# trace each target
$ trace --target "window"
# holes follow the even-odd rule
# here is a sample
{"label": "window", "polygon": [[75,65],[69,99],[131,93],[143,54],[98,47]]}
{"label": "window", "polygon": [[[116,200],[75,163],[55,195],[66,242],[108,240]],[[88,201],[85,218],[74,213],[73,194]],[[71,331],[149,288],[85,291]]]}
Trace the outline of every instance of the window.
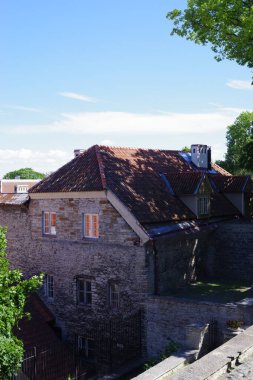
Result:
{"label": "window", "polygon": [[50,235],[56,235],[56,213],[54,212],[43,212],[43,234]]}
{"label": "window", "polygon": [[77,342],[78,346],[78,351],[84,354],[84,356],[88,359],[94,359],[95,357],[95,343],[93,339],[87,338],[82,336],[78,336]]}
{"label": "window", "polygon": [[79,278],[76,280],[77,294],[77,302],[78,304],[91,305],[92,303],[92,294],[91,281],[83,279],[84,278]]}
{"label": "window", "polygon": [[19,193],[27,193],[28,191],[28,185],[17,185],[16,192]]}
{"label": "window", "polygon": [[111,282],[109,285],[109,300],[110,306],[114,308],[118,308],[119,306],[119,285],[117,283]]}
{"label": "window", "polygon": [[53,298],[54,296],[54,279],[52,275],[50,275],[46,274],[44,280],[44,294],[49,298]]}
{"label": "window", "polygon": [[210,201],[209,197],[205,196],[206,197],[199,197],[198,200],[198,215],[208,215],[210,210]]}
{"label": "window", "polygon": [[97,239],[99,236],[99,218],[98,214],[83,214],[83,237],[86,238],[92,238]]}

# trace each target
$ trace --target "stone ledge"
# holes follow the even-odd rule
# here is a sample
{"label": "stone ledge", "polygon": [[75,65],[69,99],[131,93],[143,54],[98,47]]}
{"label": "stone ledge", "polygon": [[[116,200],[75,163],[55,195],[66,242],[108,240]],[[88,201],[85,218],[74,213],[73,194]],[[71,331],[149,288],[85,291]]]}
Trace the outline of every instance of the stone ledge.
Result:
{"label": "stone ledge", "polygon": [[195,356],[198,352],[195,350],[190,350],[186,351],[179,351],[175,353],[169,357],[143,373],[131,380],[148,380],[163,379],[168,375],[173,373],[178,370],[182,367],[189,363],[190,363],[195,360]]}
{"label": "stone ledge", "polygon": [[184,368],[178,373],[173,376],[164,376],[163,379],[182,380],[213,380],[217,379],[229,369],[234,366],[237,361],[247,357],[253,353],[253,326],[252,326],[246,330],[242,333],[224,344],[189,366]]}
{"label": "stone ledge", "polygon": [[167,380],[213,380],[217,379],[229,369],[234,366],[236,362],[244,360],[249,356],[253,354],[253,325],[239,335],[224,344],[190,365],[185,365],[191,362],[190,357],[194,358],[196,351],[188,352],[188,358],[187,356],[187,352],[177,353],[158,364],[147,371],[134,378],[136,380],[156,380],[160,379]]}

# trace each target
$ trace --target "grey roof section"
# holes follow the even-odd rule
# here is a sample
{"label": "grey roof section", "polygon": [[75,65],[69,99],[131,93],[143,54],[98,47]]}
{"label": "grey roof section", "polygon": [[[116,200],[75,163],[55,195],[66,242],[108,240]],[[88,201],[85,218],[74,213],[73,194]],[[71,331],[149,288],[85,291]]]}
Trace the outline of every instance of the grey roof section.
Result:
{"label": "grey roof section", "polygon": [[0,196],[0,206],[3,205],[15,205],[17,206],[22,205],[29,201],[29,195],[27,194],[17,194],[1,193]]}

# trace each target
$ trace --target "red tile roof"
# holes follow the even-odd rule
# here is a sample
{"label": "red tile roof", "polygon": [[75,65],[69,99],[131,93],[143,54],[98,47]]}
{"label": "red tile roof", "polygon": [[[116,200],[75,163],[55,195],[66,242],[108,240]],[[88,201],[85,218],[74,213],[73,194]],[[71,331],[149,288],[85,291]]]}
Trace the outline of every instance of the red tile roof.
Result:
{"label": "red tile roof", "polygon": [[183,173],[178,173],[164,174],[165,177],[169,183],[171,187],[174,194],[179,195],[185,195],[194,194],[198,189],[201,183],[204,178],[205,174],[201,172],[185,172]]}
{"label": "red tile roof", "polygon": [[[29,193],[68,192],[111,190],[119,198],[141,223],[148,223],[165,222],[173,220],[195,219],[195,215],[187,208],[181,200],[169,192],[160,174],[165,173],[172,181],[178,192],[182,193],[186,191],[193,193],[202,176],[207,170],[199,170],[186,159],[184,159],[179,151],[129,148],[120,148],[95,145],[90,148],[33,187]],[[224,170],[214,163],[213,168],[216,172],[224,174]],[[226,176],[230,174],[225,172]]]}
{"label": "red tile roof", "polygon": [[223,193],[241,193],[245,191],[246,189],[247,184],[251,185],[251,181],[249,176],[230,176],[214,175],[210,175],[211,180],[213,183],[217,191],[219,191]]}
{"label": "red tile roof", "polygon": [[8,205],[19,206],[24,204],[29,201],[29,195],[27,194],[6,194],[0,193],[0,205]]}

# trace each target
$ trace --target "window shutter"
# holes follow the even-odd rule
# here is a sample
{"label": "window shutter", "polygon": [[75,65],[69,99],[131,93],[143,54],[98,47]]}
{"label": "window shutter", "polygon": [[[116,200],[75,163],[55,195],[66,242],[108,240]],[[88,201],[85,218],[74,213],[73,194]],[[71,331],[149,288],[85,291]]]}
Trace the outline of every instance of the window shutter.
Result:
{"label": "window shutter", "polygon": [[48,212],[44,212],[44,231],[42,231],[46,234],[49,234],[50,230],[49,232],[49,214]]}
{"label": "window shutter", "polygon": [[85,216],[85,235],[86,237],[90,237],[91,234],[90,233],[91,224],[90,221],[90,216],[91,215],[87,214]]}
{"label": "window shutter", "polygon": [[93,237],[98,238],[99,234],[99,229],[98,216],[99,215],[95,214],[93,216]]}

